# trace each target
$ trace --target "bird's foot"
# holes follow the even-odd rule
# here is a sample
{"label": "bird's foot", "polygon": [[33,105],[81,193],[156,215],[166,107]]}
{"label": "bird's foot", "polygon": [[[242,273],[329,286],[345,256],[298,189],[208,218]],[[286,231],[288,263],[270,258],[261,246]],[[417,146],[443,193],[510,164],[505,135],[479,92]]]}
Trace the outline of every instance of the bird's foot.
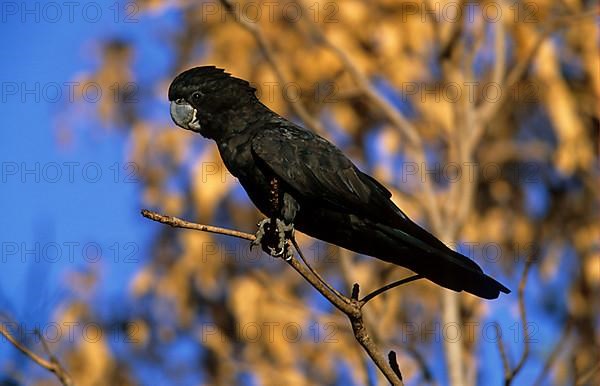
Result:
{"label": "bird's foot", "polygon": [[257,224],[258,228],[257,232],[255,234],[255,238],[256,239],[251,242],[250,247],[252,249],[257,246],[262,245],[263,239],[267,233],[265,227],[266,229],[267,225],[271,222],[271,219],[267,218],[266,218],[262,220]]}
{"label": "bird's foot", "polygon": [[260,245],[263,250],[268,254],[275,257],[282,257],[287,260],[292,257],[288,241],[293,236],[294,228],[293,224],[286,224],[284,221],[277,218],[273,219],[265,218],[257,224],[259,228],[255,235],[256,239],[252,241],[250,247],[252,248]]}

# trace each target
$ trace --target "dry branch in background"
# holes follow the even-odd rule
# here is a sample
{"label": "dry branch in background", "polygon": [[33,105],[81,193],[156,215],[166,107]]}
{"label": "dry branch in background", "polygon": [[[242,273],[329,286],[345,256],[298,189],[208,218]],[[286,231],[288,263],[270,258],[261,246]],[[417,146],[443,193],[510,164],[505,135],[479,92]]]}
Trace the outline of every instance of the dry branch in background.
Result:
{"label": "dry branch in background", "polygon": [[[282,84],[289,84],[288,80],[281,66],[277,60],[274,52],[264,35],[258,24],[253,23],[246,20],[242,17],[234,9],[234,7],[229,0],[220,0],[221,3],[234,18],[239,25],[252,34],[265,58],[272,68],[278,80]],[[323,132],[323,128],[321,124],[318,120],[314,119],[301,103],[293,103],[286,98],[290,107],[299,118],[311,129],[316,132]]]}
{"label": "dry branch in background", "polygon": [[[292,238],[292,243],[298,253],[302,258],[304,265],[293,255],[285,261],[307,281],[333,305],[347,316],[351,324],[354,335],[359,344],[363,347],[373,362],[381,371],[388,381],[393,385],[403,385],[402,377],[399,366],[396,360],[396,355],[394,351],[390,351],[387,362],[369,335],[364,323],[362,307],[370,300],[395,287],[422,278],[419,274],[387,285],[367,295],[363,299],[359,299],[359,284],[354,284],[351,297],[347,297],[335,290],[316,273],[302,255],[301,251],[296,242]],[[256,237],[251,234],[233,230],[189,222],[172,216],[166,216],[145,209],[141,211],[143,216],[149,219],[178,228],[183,228],[220,234],[240,238],[246,240],[253,241]]]}
{"label": "dry branch in background", "polygon": [[0,334],[4,336],[10,343],[33,361],[40,366],[53,373],[63,386],[75,386],[70,376],[55,356],[50,351],[42,334],[36,330],[36,334],[40,339],[44,349],[49,358],[49,361],[43,358],[28,348],[13,337],[3,324],[0,323]]}
{"label": "dry branch in background", "polygon": [[498,347],[501,357],[504,369],[504,386],[510,386],[519,372],[521,371],[530,353],[530,344],[529,329],[525,304],[525,290],[529,272],[534,262],[534,258],[528,258],[519,284],[518,293],[518,300],[521,326],[523,335],[523,351],[517,363],[514,368],[511,368],[509,359],[500,334],[498,340]]}

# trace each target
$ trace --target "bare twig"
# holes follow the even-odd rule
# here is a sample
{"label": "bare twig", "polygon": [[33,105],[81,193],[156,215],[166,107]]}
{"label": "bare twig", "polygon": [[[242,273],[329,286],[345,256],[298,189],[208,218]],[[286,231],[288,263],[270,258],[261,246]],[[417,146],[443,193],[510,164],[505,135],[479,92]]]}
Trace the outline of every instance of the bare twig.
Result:
{"label": "bare twig", "polygon": [[575,386],[583,386],[588,385],[590,380],[591,381],[593,376],[598,372],[600,371],[600,364],[596,364],[586,371],[582,376],[577,379]]}
{"label": "bare twig", "polygon": [[154,221],[160,222],[177,228],[183,228],[224,235],[252,241],[256,239],[254,235],[238,231],[207,225],[205,225],[189,222],[175,217],[162,215],[145,209],[140,212],[143,216]]}
{"label": "bare twig", "polygon": [[521,370],[530,352],[530,340],[528,331],[527,318],[525,303],[525,290],[529,272],[533,264],[534,260],[533,258],[529,258],[526,262],[523,274],[519,284],[518,293],[518,297],[519,309],[521,317],[521,326],[523,330],[524,348],[520,358],[512,372],[511,380]]}
{"label": "bare twig", "polygon": [[519,284],[518,293],[519,310],[521,318],[521,325],[523,336],[524,349],[515,367],[511,369],[501,336],[498,337],[498,348],[501,355],[505,372],[504,386],[510,386],[519,372],[520,372],[529,356],[530,350],[530,342],[529,338],[527,317],[525,305],[525,290],[529,272],[535,260],[531,257],[526,260],[524,271]]}
{"label": "bare twig", "polygon": [[553,366],[555,362],[562,350],[565,343],[568,339],[573,324],[570,318],[565,324],[561,336],[559,340],[546,360],[543,368],[533,384],[535,386],[541,385],[544,379],[548,374]]}
{"label": "bare twig", "polygon": [[292,236],[291,241],[295,249],[302,260],[312,273],[331,291],[337,295],[341,299],[345,298],[344,297],[344,296],[332,286],[324,280],[318,272],[312,268],[312,267],[308,262],[301,250],[294,236],[293,238]]}
{"label": "bare twig", "polygon": [[[325,284],[323,279],[319,278],[312,268],[307,268],[308,264],[303,265],[295,256],[291,256],[286,262],[306,280],[333,305],[347,316],[350,321],[354,334],[355,338],[358,342],[365,350],[371,359],[380,370],[388,381],[395,386],[403,386],[403,382],[399,375],[399,367],[396,372],[391,364],[381,353],[369,335],[364,324],[361,303],[358,299],[359,293],[359,287],[356,283],[352,292],[352,299],[341,294],[337,294],[332,290],[330,286]],[[247,240],[254,240],[255,236],[251,234],[233,230],[189,222],[172,216],[166,216],[147,210],[142,210],[142,215],[147,218],[159,222],[175,227],[184,228],[220,234],[239,238]]]}
{"label": "bare twig", "polygon": [[380,109],[392,124],[400,130],[413,146],[418,147],[422,147],[422,140],[415,126],[397,109],[379,93],[371,83],[367,76],[360,71],[358,67],[348,54],[339,47],[330,41],[321,30],[311,23],[310,25],[314,37],[323,45],[336,54],[356,83],[358,88],[376,107]]}
{"label": "bare twig", "polygon": [[410,346],[405,349],[413,358],[416,361],[420,368],[424,381],[429,384],[436,385],[437,383],[435,380],[432,372],[425,360],[425,359],[421,353],[415,346]]}
{"label": "bare twig", "polygon": [[511,372],[511,367],[507,353],[505,348],[504,343],[501,337],[501,329],[498,323],[495,323],[496,335],[498,338],[497,344],[501,359],[506,380],[510,376]]}
{"label": "bare twig", "polygon": [[394,282],[384,286],[374,291],[367,295],[359,302],[361,307],[362,307],[369,301],[387,291],[394,288],[407,283],[423,278],[422,275],[417,274]]}
{"label": "bare twig", "polygon": [[503,90],[501,97],[497,100],[484,102],[477,108],[477,121],[476,130],[468,140],[470,148],[475,146],[479,141],[484,132],[486,126],[494,119],[495,115],[509,98],[510,90],[521,80],[525,77],[528,68],[535,58],[544,41],[555,31],[572,23],[579,22],[583,19],[588,18],[592,21],[591,17],[599,15],[599,9],[593,9],[576,15],[563,16],[547,23],[540,32],[531,48],[528,52],[510,71],[505,78],[495,71],[494,76],[494,80],[502,79],[501,86]]}
{"label": "bare twig", "polygon": [[25,355],[38,365],[55,374],[55,375],[62,385],[67,386],[73,386],[74,384],[71,377],[53,354],[51,354],[43,337],[38,331],[36,331],[42,342],[44,349],[49,356],[51,360],[46,360],[15,339],[6,328],[3,324],[0,323],[0,334],[4,336],[12,345],[18,349]]}

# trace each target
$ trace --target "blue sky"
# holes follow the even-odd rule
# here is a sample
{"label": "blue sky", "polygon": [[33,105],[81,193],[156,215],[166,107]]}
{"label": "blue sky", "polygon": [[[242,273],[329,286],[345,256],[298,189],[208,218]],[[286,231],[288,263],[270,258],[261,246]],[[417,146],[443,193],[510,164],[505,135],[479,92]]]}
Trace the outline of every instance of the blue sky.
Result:
{"label": "blue sky", "polygon": [[[9,311],[14,318],[42,323],[48,319],[69,286],[69,272],[90,268],[100,273],[99,298],[113,305],[122,303],[111,301],[126,294],[131,275],[146,259],[148,242],[155,228],[139,217],[140,195],[136,177],[127,179],[128,166],[126,155],[128,140],[126,132],[117,130],[105,130],[106,135],[97,135],[99,122],[92,117],[76,123],[72,146],[59,146],[57,117],[67,111],[74,111],[66,87],[61,87],[62,97],[54,97],[51,87],[73,81],[77,74],[94,71],[101,62],[97,42],[110,38],[141,39],[140,32],[153,33],[147,27],[148,21],[140,15],[136,24],[115,23],[111,8],[114,2],[95,3],[105,15],[96,22],[76,10],[71,19],[66,12],[56,21],[40,8],[38,18],[19,9],[16,15],[3,13],[1,26],[2,80],[2,127],[0,131],[1,197],[0,241],[3,249],[3,259],[0,274],[0,308]],[[154,66],[148,66],[148,76],[156,76],[156,71],[166,71],[168,62],[164,51],[152,50],[152,38],[149,43],[141,45],[140,59],[147,60],[144,56],[151,55]]]}

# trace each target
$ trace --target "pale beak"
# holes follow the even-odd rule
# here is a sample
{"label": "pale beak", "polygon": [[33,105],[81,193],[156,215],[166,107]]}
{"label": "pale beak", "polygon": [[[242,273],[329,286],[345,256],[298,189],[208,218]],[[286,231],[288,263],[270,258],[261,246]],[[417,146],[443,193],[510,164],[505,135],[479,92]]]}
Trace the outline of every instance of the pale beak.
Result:
{"label": "pale beak", "polygon": [[171,117],[176,124],[182,128],[194,131],[200,131],[201,127],[199,120],[197,116],[197,111],[194,107],[184,100],[172,101],[170,105],[170,113]]}

